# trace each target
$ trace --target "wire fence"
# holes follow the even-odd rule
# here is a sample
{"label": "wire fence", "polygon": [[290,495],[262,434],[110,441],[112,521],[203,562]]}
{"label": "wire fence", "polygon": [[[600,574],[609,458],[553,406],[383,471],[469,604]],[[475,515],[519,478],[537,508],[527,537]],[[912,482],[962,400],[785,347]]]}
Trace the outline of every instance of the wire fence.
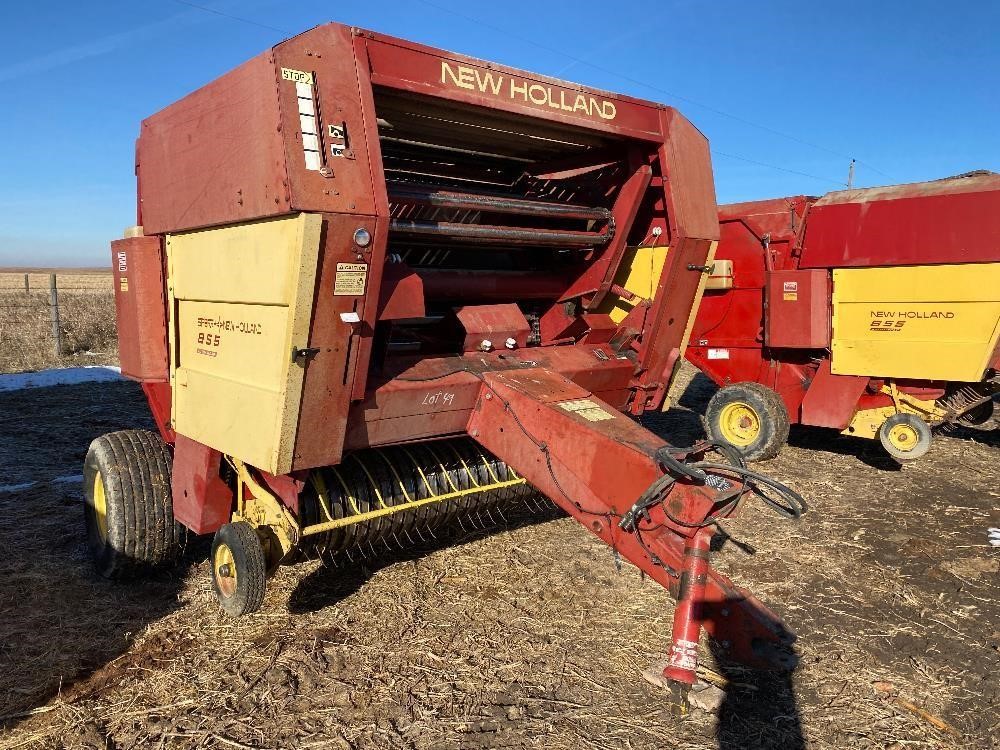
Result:
{"label": "wire fence", "polygon": [[9,273],[0,273],[0,372],[36,369],[67,364],[69,358],[81,363],[110,363],[117,361],[117,342],[115,328],[113,278],[110,273]]}

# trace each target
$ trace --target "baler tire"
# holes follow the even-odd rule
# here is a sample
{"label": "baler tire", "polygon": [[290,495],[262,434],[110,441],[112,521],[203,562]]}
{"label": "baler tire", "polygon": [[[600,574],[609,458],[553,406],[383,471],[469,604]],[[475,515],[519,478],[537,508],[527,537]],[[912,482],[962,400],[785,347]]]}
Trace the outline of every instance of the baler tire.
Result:
{"label": "baler tire", "polygon": [[[713,395],[708,404],[704,418],[706,431],[711,439],[731,445],[748,462],[768,460],[777,456],[788,439],[790,426],[787,409],[781,397],[773,390],[755,382],[742,382],[723,387]],[[757,435],[748,444],[738,445],[727,439],[721,426],[721,419],[725,410],[738,405],[749,408],[757,422]]]}
{"label": "baler tire", "polygon": [[[268,566],[263,545],[255,529],[246,522],[239,521],[223,525],[214,536],[210,560],[213,590],[222,609],[232,617],[240,617],[257,611],[261,606],[265,597]],[[221,565],[230,565],[231,569],[226,576]]]}
{"label": "baler tire", "polygon": [[[919,459],[929,451],[932,441],[932,430],[925,420],[914,414],[902,412],[892,415],[883,422],[879,429],[878,436],[883,447],[891,457],[900,463],[904,463]],[[903,449],[897,446],[898,439],[894,442],[893,431],[901,428],[905,431],[906,436],[915,437],[912,448]]]}
{"label": "baler tire", "polygon": [[84,520],[89,548],[98,573],[106,578],[129,578],[171,564],[183,551],[184,529],[175,521],[172,508],[171,479],[172,458],[169,449],[158,434],[143,430],[123,430],[100,436],[91,442],[84,464]]}

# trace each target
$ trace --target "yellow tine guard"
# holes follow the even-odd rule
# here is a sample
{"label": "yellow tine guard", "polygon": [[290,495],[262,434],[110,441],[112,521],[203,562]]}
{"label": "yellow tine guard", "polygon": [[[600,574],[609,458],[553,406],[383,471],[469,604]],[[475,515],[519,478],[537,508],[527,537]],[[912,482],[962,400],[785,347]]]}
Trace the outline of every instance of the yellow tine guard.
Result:
{"label": "yellow tine guard", "polygon": [[332,466],[330,467],[342,488],[354,514],[360,514],[360,509],[357,504],[355,499],[336,466]]}
{"label": "yellow tine guard", "polygon": [[429,495],[433,496],[433,491],[422,468],[407,448],[403,446],[402,450],[409,458],[419,473],[426,489]]}
{"label": "yellow tine guard", "polygon": [[382,508],[388,507],[385,502],[377,484],[369,470],[362,461],[358,458],[356,454],[353,453],[349,455],[362,469],[369,480],[378,500],[379,504]]}
{"label": "yellow tine guard", "polygon": [[458,451],[453,444],[449,442],[448,444],[452,451],[460,462],[463,468],[473,485],[477,488],[481,486]]}
{"label": "yellow tine guard", "polygon": [[381,451],[376,452],[382,457],[396,479],[403,494],[407,502],[412,502],[412,499],[407,490],[399,474],[394,466],[385,453]]}
{"label": "yellow tine guard", "polygon": [[459,491],[451,479],[450,474],[437,454],[429,445],[425,445],[426,448],[437,462],[440,469],[446,480],[453,491]]}
{"label": "yellow tine guard", "polygon": [[393,514],[436,502],[441,502],[465,496],[526,483],[523,478],[499,482],[492,485],[461,490],[433,496],[401,504],[308,526],[301,530],[301,535],[305,536],[317,534],[354,524]]}

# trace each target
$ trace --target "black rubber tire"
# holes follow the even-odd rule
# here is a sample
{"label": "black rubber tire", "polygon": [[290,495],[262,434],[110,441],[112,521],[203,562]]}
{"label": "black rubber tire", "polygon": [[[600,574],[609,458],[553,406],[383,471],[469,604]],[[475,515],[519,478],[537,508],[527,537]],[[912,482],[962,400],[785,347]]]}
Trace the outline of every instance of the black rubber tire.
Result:
{"label": "black rubber tire", "polygon": [[[755,382],[742,382],[724,387],[715,393],[708,403],[705,416],[705,427],[710,439],[730,445],[749,462],[766,460],[776,457],[788,439],[790,426],[788,412],[782,399],[775,391]],[[720,425],[720,418],[725,407],[738,402],[750,406],[757,416],[760,426],[758,435],[749,445],[743,446],[732,445],[725,437]]]}
{"label": "black rubber tire", "polygon": [[[171,473],[172,459],[169,449],[158,434],[142,430],[124,430],[99,436],[90,444],[84,464],[84,516],[88,545],[97,571],[106,578],[128,578],[168,565],[179,557],[183,549],[185,530],[174,519],[171,492]],[[95,506],[95,481],[99,471],[106,510],[106,535],[101,534]]]}
{"label": "black rubber tire", "polygon": [[[901,464],[918,459],[925,455],[931,447],[932,439],[932,432],[930,426],[923,419],[916,415],[908,413],[897,413],[884,421],[880,427],[878,435],[883,447],[891,457]],[[890,432],[893,427],[904,423],[917,433],[917,439],[912,449],[902,450],[893,445],[889,437]]]}
{"label": "black rubber tire", "polygon": [[[238,521],[223,526],[217,531],[213,540],[210,562],[213,590],[223,610],[232,617],[240,617],[257,611],[262,605],[266,591],[267,561],[262,543],[255,529],[246,522]],[[236,578],[233,590],[226,591],[217,568],[217,552],[222,545],[226,546],[232,554],[232,564],[235,569]]]}

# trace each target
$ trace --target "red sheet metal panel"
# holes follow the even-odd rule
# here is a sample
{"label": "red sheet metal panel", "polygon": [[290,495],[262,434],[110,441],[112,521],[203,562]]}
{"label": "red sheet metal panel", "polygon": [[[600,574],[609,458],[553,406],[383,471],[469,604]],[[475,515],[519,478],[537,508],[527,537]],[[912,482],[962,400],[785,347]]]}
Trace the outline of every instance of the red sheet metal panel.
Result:
{"label": "red sheet metal panel", "polygon": [[616,358],[608,346],[577,345],[554,347],[536,347],[421,360],[370,392],[365,400],[352,406],[349,414],[345,450],[419,440],[463,433],[482,383],[481,370],[522,369],[529,364],[559,373],[618,409],[624,408],[629,394],[628,385],[633,376],[634,366],[630,360]]}
{"label": "red sheet metal panel", "polygon": [[[292,464],[295,470],[340,463],[349,405],[359,359],[362,355],[361,342],[372,337],[372,332],[364,322],[368,315],[368,301],[376,308],[380,290],[374,286],[381,281],[350,239],[358,226],[376,235],[375,221],[369,218],[358,224],[355,216],[332,214],[324,217],[324,226],[312,321],[307,345],[315,352],[296,361],[306,368]],[[345,273],[352,279],[361,279],[360,286],[344,284]],[[367,358],[363,364],[367,373]]]}
{"label": "red sheet metal panel", "polygon": [[220,477],[221,453],[177,433],[174,445],[172,480],[172,498],[173,510],[176,520],[196,534],[212,533],[229,521],[232,507],[232,492],[226,482]]}
{"label": "red sheet metal panel", "polygon": [[[464,351],[470,352],[485,348],[484,343],[489,340],[491,349],[522,348],[526,345],[531,326],[515,303],[467,306],[458,309],[455,314],[465,331]],[[505,342],[513,339],[514,347],[506,347]]]}
{"label": "red sheet metal panel", "polygon": [[766,307],[765,345],[774,348],[806,348],[819,349],[828,347],[830,340],[830,273],[825,270],[776,270],[768,273],[765,291]]}
{"label": "red sheet metal panel", "polygon": [[957,263],[997,262],[1000,245],[1000,175],[987,174],[905,185],[830,193],[815,203],[809,215],[800,266],[804,268],[910,265]]}
{"label": "red sheet metal panel", "polygon": [[[338,24],[325,24],[288,40],[274,48],[274,67],[272,78],[277,88],[281,119],[280,124],[289,180],[292,209],[301,211],[375,214],[385,194],[380,165],[375,176],[370,160],[381,161],[377,143],[367,142],[378,133],[369,127],[375,124],[374,108],[367,79],[368,61],[357,55],[352,28]],[[303,71],[312,76],[321,169],[309,169],[305,157],[306,128],[302,124],[300,101],[303,90],[296,81],[287,79],[285,71]],[[343,137],[333,135],[335,129],[342,131]]]}
{"label": "red sheet metal panel", "polygon": [[823,359],[802,401],[801,423],[808,425],[843,429],[847,427],[856,411],[858,403],[869,381],[868,377],[835,375],[830,372],[830,359]]}
{"label": "red sheet metal panel", "polygon": [[674,109],[664,109],[662,130],[665,136],[660,158],[666,172],[664,176],[668,184],[666,192],[671,244],[676,235],[715,241],[719,238],[719,224],[713,173],[708,139],[688,120]]}
{"label": "red sheet metal panel", "polygon": [[[141,220],[149,234],[212,226],[298,211],[384,214],[387,209],[371,85],[384,86],[528,116],[537,122],[548,121],[655,142],[663,140],[663,114],[674,112],[662,105],[593,90],[337,24],[325,24],[283,42],[144,121],[137,146]],[[699,176],[696,191],[699,195],[713,183]],[[312,165],[305,152],[312,150]]]}
{"label": "red sheet metal panel", "polygon": [[273,54],[266,52],[143,121],[136,149],[140,220],[147,234],[159,234],[178,230],[246,220],[262,216],[288,213],[291,209],[274,74]]}
{"label": "red sheet metal panel", "polygon": [[160,237],[135,237],[111,242],[117,329],[119,340],[119,357],[123,375],[142,381],[166,381],[168,377],[166,307],[164,293],[162,244]]}
{"label": "red sheet metal panel", "polygon": [[563,122],[611,133],[656,140],[660,137],[659,113],[664,106],[527,72],[371,32],[357,32],[366,37],[372,83],[499,110],[529,115],[533,118]]}

